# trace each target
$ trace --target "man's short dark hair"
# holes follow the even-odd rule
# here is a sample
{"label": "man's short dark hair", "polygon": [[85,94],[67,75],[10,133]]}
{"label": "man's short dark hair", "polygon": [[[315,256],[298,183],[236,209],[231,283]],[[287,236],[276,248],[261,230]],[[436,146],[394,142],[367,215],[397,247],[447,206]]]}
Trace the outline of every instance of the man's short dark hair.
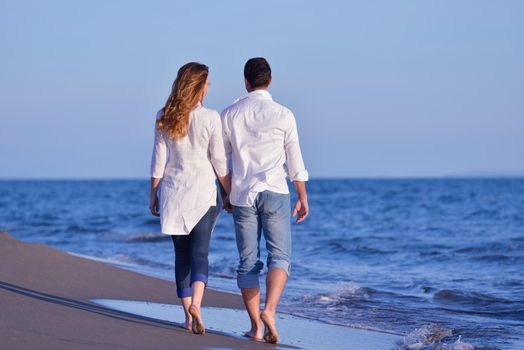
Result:
{"label": "man's short dark hair", "polygon": [[261,87],[266,87],[269,85],[271,78],[271,69],[269,64],[265,58],[261,57],[255,57],[257,58],[252,58],[247,61],[244,68],[244,77],[249,83],[252,89],[255,89]]}

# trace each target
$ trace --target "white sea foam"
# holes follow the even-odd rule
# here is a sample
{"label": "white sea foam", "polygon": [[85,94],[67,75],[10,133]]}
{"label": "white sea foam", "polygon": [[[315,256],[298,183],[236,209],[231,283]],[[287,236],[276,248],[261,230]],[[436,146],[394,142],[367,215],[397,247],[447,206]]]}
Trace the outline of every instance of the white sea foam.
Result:
{"label": "white sea foam", "polygon": [[328,304],[339,301],[342,299],[365,300],[370,299],[370,289],[361,287],[357,284],[353,282],[347,282],[343,283],[339,283],[334,291],[330,293],[318,294],[305,294],[304,298],[322,304]]}
{"label": "white sea foam", "polygon": [[397,349],[400,350],[475,350],[474,346],[468,343],[462,341],[460,335],[454,343],[447,343],[443,341],[447,338],[450,338],[453,334],[451,330],[436,324],[429,324],[416,329],[404,337],[402,341],[398,345]]}
{"label": "white sea foam", "polygon": [[338,297],[350,298],[359,299],[370,299],[370,289],[364,288],[353,282],[348,282],[339,285],[337,290],[333,294],[333,296]]}
{"label": "white sea foam", "polygon": [[361,287],[357,284],[353,282],[339,283],[336,288],[333,292],[329,293],[319,294],[308,294],[304,295],[304,299],[320,304],[328,305],[343,300],[366,300],[370,298],[370,289]]}

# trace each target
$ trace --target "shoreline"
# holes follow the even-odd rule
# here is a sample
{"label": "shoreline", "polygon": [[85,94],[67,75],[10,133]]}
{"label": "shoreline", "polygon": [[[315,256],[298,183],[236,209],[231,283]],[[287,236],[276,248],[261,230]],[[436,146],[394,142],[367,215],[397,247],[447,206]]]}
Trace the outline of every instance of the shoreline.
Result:
{"label": "shoreline", "polygon": [[[0,306],[3,312],[0,321],[0,337],[5,347],[11,349],[27,349],[37,347],[43,349],[115,349],[120,348],[141,349],[145,348],[172,349],[174,344],[181,347],[195,349],[225,348],[236,349],[251,349],[266,348],[270,345],[243,339],[230,331],[214,330],[212,323],[220,324],[229,315],[242,315],[237,310],[244,310],[240,295],[211,289],[206,290],[204,307],[226,310],[207,325],[211,330],[203,337],[188,333],[177,320],[178,315],[173,311],[180,303],[176,295],[174,282],[135,272],[126,268],[113,266],[109,262],[97,261],[59,250],[43,244],[19,241],[8,234],[0,233]],[[342,329],[318,322],[310,321],[308,327],[323,329],[323,333],[336,332],[351,349],[391,349],[399,337],[374,331],[348,328]],[[114,300],[139,302],[146,306],[137,311],[127,308],[119,309],[102,305],[93,300]],[[294,348],[317,349],[314,344],[288,344],[284,330],[282,344],[274,348]],[[293,327],[303,321],[282,315],[282,324],[290,328],[290,334]],[[307,339],[307,331],[303,328],[294,337]],[[164,316],[159,315],[167,308],[172,311]],[[160,305],[165,309],[153,309]]]}
{"label": "shoreline", "polygon": [[[130,271],[155,278],[161,279],[166,281],[173,282],[174,278],[167,277],[167,275],[159,272],[159,270],[140,265],[109,259],[96,257],[88,255],[71,252],[65,252],[71,255],[90,260],[102,262],[118,268]],[[373,332],[401,337],[407,336],[405,334],[392,331],[375,328],[359,326],[349,326],[342,323],[334,323],[311,317],[305,315],[293,314],[292,312],[279,310],[278,314],[285,315],[320,323],[331,326],[341,327],[358,330]],[[234,295],[239,297],[241,296],[240,291],[229,289],[221,284],[216,286],[216,284],[205,290],[212,290],[223,293]],[[211,282],[219,280],[228,281],[234,284],[236,289],[236,282],[233,280],[209,275],[210,285]],[[265,287],[265,282],[261,282],[261,288]],[[261,289],[262,296],[263,298],[265,292]],[[244,310],[243,305],[241,310]]]}
{"label": "shoreline", "polygon": [[[159,273],[158,270],[135,264],[123,262],[116,260],[100,258],[94,256],[69,252],[66,253],[86,259],[102,262],[118,268],[134,272],[139,274],[156,278],[174,283],[172,279],[165,274]],[[278,310],[278,314],[286,315],[320,323],[331,326],[341,327],[384,334],[387,334],[402,337],[406,336],[406,334],[377,328],[370,328],[355,326],[350,326],[340,323],[327,322],[320,319],[315,318],[303,315],[297,315],[287,311]],[[223,293],[235,295],[239,297],[241,296],[240,291],[234,291],[225,287],[221,288],[222,285],[215,285],[205,290],[212,290]],[[210,282],[219,280],[221,277],[212,276],[210,273],[209,278]],[[264,282],[261,282],[261,288],[265,286]],[[233,280],[223,278],[224,280],[231,281]],[[232,282],[236,287],[236,282]],[[262,296],[264,295],[264,291],[262,291]],[[244,310],[243,305],[241,310]]]}

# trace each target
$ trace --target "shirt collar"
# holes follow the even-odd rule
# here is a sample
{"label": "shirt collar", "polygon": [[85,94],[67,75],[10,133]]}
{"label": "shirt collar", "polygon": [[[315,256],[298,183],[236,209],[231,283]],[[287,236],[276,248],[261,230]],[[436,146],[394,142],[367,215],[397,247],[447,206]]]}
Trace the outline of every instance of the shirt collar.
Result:
{"label": "shirt collar", "polygon": [[248,97],[254,96],[255,97],[265,99],[271,99],[272,97],[268,90],[264,89],[257,89],[259,90],[255,90],[249,93],[248,92]]}
{"label": "shirt collar", "polygon": [[246,95],[237,99],[235,102],[249,98],[263,99],[272,100],[272,96],[267,89],[258,89],[258,90],[254,90],[250,92]]}

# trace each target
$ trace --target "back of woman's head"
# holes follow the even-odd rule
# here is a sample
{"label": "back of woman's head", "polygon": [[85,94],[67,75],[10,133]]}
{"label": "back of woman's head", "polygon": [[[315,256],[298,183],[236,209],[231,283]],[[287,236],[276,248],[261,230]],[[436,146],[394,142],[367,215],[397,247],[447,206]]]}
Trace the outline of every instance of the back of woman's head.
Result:
{"label": "back of woman's head", "polygon": [[162,116],[157,121],[157,127],[167,133],[173,139],[178,139],[187,135],[189,124],[189,114],[203,97],[203,93],[209,71],[207,66],[196,62],[190,62],[181,67],[173,84],[171,94],[167,100],[162,112]]}

